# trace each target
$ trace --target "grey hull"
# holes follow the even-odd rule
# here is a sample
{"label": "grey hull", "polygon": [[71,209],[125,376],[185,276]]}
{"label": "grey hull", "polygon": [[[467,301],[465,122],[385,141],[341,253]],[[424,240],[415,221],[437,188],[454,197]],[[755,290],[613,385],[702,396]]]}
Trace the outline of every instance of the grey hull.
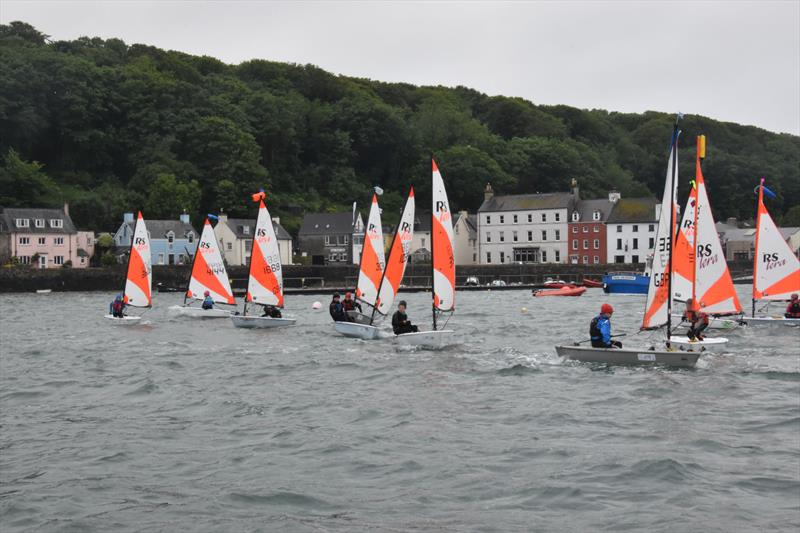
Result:
{"label": "grey hull", "polygon": [[294,325],[297,319],[289,318],[279,318],[263,317],[244,315],[231,315],[230,317],[234,326],[247,329],[261,329],[282,327]]}
{"label": "grey hull", "polygon": [[664,366],[682,368],[690,368],[694,367],[700,355],[700,352],[685,351],[681,350],[669,351],[636,350],[626,349],[610,349],[579,346],[556,346],[557,355],[573,360],[590,363],[600,363],[614,365],[639,365]]}

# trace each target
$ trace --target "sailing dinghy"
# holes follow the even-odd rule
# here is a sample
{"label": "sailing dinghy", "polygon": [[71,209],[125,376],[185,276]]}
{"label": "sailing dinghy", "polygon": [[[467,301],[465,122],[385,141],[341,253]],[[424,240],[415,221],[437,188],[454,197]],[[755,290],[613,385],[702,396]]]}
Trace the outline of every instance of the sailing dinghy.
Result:
{"label": "sailing dinghy", "polygon": [[395,339],[398,344],[433,349],[441,349],[454,343],[455,331],[447,329],[440,329],[437,321],[438,315],[448,313],[451,317],[455,309],[455,278],[454,241],[451,212],[443,180],[436,163],[432,159],[432,215],[431,244],[432,280],[432,330],[397,335]]}
{"label": "sailing dinghy", "polygon": [[184,296],[184,304],[169,307],[170,311],[180,315],[195,318],[226,318],[231,315],[231,311],[219,308],[205,309],[187,304],[187,302],[204,301],[206,291],[216,304],[235,305],[235,301],[214,229],[209,219],[206,218],[202,234],[195,252],[191,274],[187,289]]}
{"label": "sailing dinghy", "polygon": [[800,319],[786,318],[781,309],[781,314],[776,316],[756,316],[756,302],[761,301],[773,302],[790,299],[791,294],[800,293],[800,262],[784,239],[765,206],[763,197],[765,190],[769,196],[774,197],[774,193],[765,187],[763,177],[758,187],[758,200],[752,295],[752,316],[743,319],[750,326],[775,325],[800,326]]}
{"label": "sailing dinghy", "polygon": [[[671,328],[672,288],[671,283],[673,267],[672,262],[672,251],[675,232],[677,180],[678,168],[678,140],[680,132],[676,121],[673,131],[655,247],[649,282],[642,329],[657,329],[666,325],[668,339]],[[666,349],[657,350],[653,347],[639,350],[626,348],[597,348],[576,343],[572,345],[564,345],[556,346],[557,355],[573,360],[590,363],[602,363],[612,365],[659,365],[673,367],[694,367],[700,355],[700,351],[692,350],[679,350],[667,345]]]}
{"label": "sailing dinghy", "polygon": [[[125,287],[122,295],[124,304],[130,307],[150,308],[152,304],[152,272],[150,238],[142,215],[139,211],[135,225],[129,253]],[[132,324],[141,322],[141,315],[126,315],[121,318],[115,317],[111,314],[106,314],[105,318],[110,320],[117,324]]]}
{"label": "sailing dinghy", "polygon": [[281,309],[284,305],[282,278],[282,268],[278,243],[271,217],[264,203],[265,193],[262,191],[253,195],[253,199],[259,202],[259,210],[255,227],[249,262],[249,273],[247,289],[242,314],[237,313],[230,316],[235,327],[254,329],[259,328],[271,328],[294,325],[297,319],[292,318],[277,318],[248,314],[248,304],[271,306]]}

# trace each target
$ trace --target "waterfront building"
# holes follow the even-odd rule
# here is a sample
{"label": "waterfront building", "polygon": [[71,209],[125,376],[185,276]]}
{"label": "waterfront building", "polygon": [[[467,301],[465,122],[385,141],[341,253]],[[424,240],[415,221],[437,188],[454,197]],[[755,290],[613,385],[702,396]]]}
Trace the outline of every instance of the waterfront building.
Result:
{"label": "waterfront building", "polygon": [[653,252],[660,213],[661,204],[652,198],[616,198],[614,206],[606,222],[607,262],[612,263],[645,263],[647,259]]}
{"label": "waterfront building", "polygon": [[461,211],[455,216],[453,225],[454,235],[454,254],[456,265],[471,265],[478,264],[478,243],[477,214],[470,215],[467,211]]}
{"label": "waterfront building", "polygon": [[351,212],[342,213],[309,213],[304,216],[298,235],[298,249],[301,256],[310,258],[311,264],[359,264],[364,234],[364,225],[361,213],[356,213],[355,218]]}
{"label": "waterfront building", "polygon": [[579,200],[570,216],[568,246],[569,264],[603,264],[607,262],[607,229],[606,222],[616,202],[619,198],[619,193],[612,191],[607,199],[599,199]]}
{"label": "waterfront building", "polygon": [[[199,234],[190,223],[190,218],[188,214],[182,213],[177,220],[157,220],[144,218],[150,239],[152,265],[179,265],[191,263],[197,244]],[[133,213],[125,213],[121,225],[114,234],[114,242],[120,255],[127,254],[130,246],[135,224],[135,218]]]}
{"label": "waterfront building", "polygon": [[[228,218],[226,214],[222,213],[218,215],[218,222],[215,227],[215,235],[219,242],[220,249],[227,264],[231,266],[240,266],[248,264],[252,247],[255,219],[248,219]],[[292,236],[281,226],[279,217],[272,217],[273,225],[277,239],[282,265],[292,264],[293,245]]]}

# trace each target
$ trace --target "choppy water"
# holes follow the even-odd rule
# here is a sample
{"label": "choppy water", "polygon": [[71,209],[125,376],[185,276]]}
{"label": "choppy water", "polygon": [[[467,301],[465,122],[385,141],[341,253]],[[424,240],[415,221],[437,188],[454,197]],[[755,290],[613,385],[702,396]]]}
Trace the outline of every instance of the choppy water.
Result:
{"label": "choppy water", "polygon": [[[1,295],[2,353],[0,374],[0,525],[3,531],[278,531],[690,531],[798,530],[800,522],[800,333],[795,329],[733,333],[728,355],[703,355],[696,370],[602,368],[559,361],[552,348],[555,342],[585,338],[588,322],[604,298],[616,305],[615,330],[635,330],[643,305],[641,296],[604,296],[597,290],[577,299],[532,299],[527,291],[462,293],[452,326],[463,334],[464,345],[444,352],[399,351],[388,341],[364,342],[334,336],[326,311],[310,311],[315,296],[287,297],[288,311],[300,319],[295,328],[271,331],[236,330],[227,320],[202,322],[169,317],[166,308],[181,296],[156,294],[156,307],[146,315],[151,324],[129,328],[111,325],[101,318],[112,294]],[[428,319],[429,294],[408,294],[412,319]]]}

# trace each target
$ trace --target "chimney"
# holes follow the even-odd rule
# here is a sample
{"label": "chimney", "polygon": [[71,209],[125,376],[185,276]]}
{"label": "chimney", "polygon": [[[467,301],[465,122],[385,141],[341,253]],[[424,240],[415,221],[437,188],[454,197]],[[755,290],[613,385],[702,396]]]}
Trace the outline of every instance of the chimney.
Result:
{"label": "chimney", "polygon": [[63,210],[66,216],[69,216],[69,204],[70,203],[66,202],[64,204]]}
{"label": "chimney", "polygon": [[574,197],[576,201],[580,199],[579,189],[577,180],[574,177],[571,181],[571,192]]}
{"label": "chimney", "polygon": [[226,213],[224,213],[224,209],[220,208],[218,215],[217,215],[219,224],[220,223],[226,223],[228,219],[228,217]]}
{"label": "chimney", "polygon": [[487,182],[484,192],[484,200],[487,201],[491,199],[494,195],[494,192],[492,188],[490,183]]}
{"label": "chimney", "polygon": [[608,196],[609,202],[616,204],[621,198],[621,194],[619,191],[615,190],[610,190]]}
{"label": "chimney", "polygon": [[272,220],[274,223],[279,225],[280,223],[280,217],[272,217]]}
{"label": "chimney", "polygon": [[132,213],[124,213],[123,218],[123,223],[133,223],[134,221],[134,214]]}
{"label": "chimney", "polygon": [[184,211],[180,216],[179,219],[182,223],[189,224],[190,222],[190,218],[188,214]]}

